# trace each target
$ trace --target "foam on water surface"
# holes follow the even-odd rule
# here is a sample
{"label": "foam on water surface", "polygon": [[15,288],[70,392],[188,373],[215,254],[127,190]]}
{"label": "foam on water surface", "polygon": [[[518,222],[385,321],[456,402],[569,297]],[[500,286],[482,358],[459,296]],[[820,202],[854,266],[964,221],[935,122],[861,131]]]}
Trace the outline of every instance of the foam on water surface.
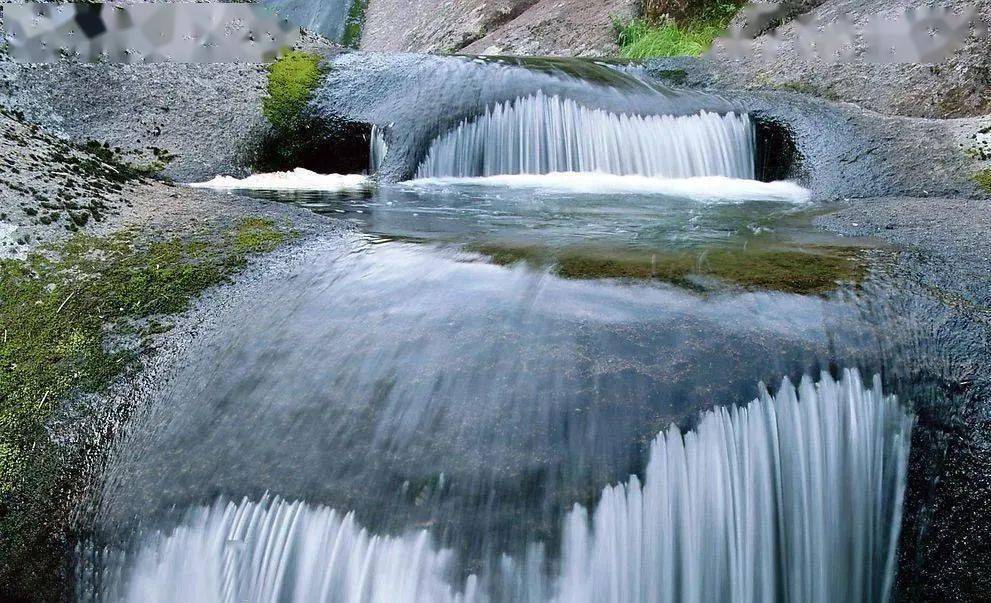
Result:
{"label": "foam on water surface", "polygon": [[301,168],[297,168],[292,171],[254,174],[242,179],[219,175],[209,181],[189,184],[193,187],[232,190],[303,190],[332,192],[362,190],[370,185],[369,177],[361,174],[321,174]]}
{"label": "foam on water surface", "polygon": [[580,173],[557,172],[548,174],[519,174],[464,178],[423,178],[405,182],[403,186],[408,189],[434,191],[445,188],[460,187],[497,188],[524,190],[554,194],[652,194],[686,198],[703,202],[717,202],[740,203],[750,201],[773,201],[797,203],[806,203],[810,201],[810,192],[796,183],[783,181],[767,183],[754,180],[717,176],[671,179],[632,175],[620,175],[601,173]]}

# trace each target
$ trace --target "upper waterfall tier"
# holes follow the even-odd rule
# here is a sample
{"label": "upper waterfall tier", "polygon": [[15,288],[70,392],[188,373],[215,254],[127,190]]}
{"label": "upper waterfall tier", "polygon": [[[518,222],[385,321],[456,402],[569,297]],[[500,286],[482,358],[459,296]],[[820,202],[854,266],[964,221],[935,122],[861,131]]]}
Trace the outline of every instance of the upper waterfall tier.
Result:
{"label": "upper waterfall tier", "polygon": [[477,118],[464,120],[458,126],[435,139],[417,170],[417,178],[490,176],[508,174],[542,174],[558,172],[591,172],[671,178],[718,176],[746,179],[754,179],[754,129],[748,116],[729,113],[722,115],[705,111],[686,116],[620,114],[586,107],[572,100],[540,93],[493,105]]}

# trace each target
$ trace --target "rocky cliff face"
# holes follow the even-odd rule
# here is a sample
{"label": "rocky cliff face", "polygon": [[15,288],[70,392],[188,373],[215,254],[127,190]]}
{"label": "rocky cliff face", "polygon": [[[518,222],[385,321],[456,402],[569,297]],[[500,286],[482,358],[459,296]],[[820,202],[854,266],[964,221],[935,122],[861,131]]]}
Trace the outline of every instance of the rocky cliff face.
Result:
{"label": "rocky cliff face", "polygon": [[[734,87],[787,88],[814,94],[828,99],[852,102],[866,108],[892,114],[919,117],[952,117],[975,116],[991,113],[991,37],[974,35],[948,60],[931,65],[910,63],[890,64],[872,64],[864,62],[841,63],[804,59],[799,51],[804,28],[797,18],[828,24],[844,19],[857,26],[863,26],[871,17],[894,18],[910,8],[944,8],[958,13],[977,5],[980,20],[986,25],[991,24],[991,0],[795,0],[790,6],[774,37],[768,32],[758,38],[760,47],[780,40],[777,52],[752,56],[743,61],[713,61],[710,78]],[[741,18],[734,24],[743,26],[746,22]]]}
{"label": "rocky cliff face", "polygon": [[634,17],[637,0],[372,0],[368,6],[361,43],[361,49],[376,51],[440,52],[478,54],[520,54],[558,56],[595,56],[612,55],[618,53],[611,18],[626,20]]}

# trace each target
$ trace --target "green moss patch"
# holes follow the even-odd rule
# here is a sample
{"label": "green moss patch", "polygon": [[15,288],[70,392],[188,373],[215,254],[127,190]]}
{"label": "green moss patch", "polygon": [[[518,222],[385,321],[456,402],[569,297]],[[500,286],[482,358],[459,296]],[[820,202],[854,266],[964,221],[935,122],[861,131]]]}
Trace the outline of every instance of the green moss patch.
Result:
{"label": "green moss patch", "polygon": [[314,53],[299,51],[291,51],[282,55],[268,67],[267,95],[263,99],[263,113],[266,118],[276,129],[283,130],[297,129],[306,118],[307,105],[321,79],[320,56]]}
{"label": "green moss patch", "polygon": [[699,278],[712,279],[748,289],[779,291],[800,294],[822,294],[836,289],[840,283],[858,283],[866,276],[866,267],[859,251],[853,248],[824,246],[810,246],[802,248],[720,248],[701,251],[642,253],[573,249],[555,251],[541,248],[481,245],[472,249],[487,256],[494,264],[507,265],[522,262],[537,266],[550,266],[555,273],[564,278],[581,279],[619,278],[645,280],[656,279],[694,290],[702,289]]}
{"label": "green moss patch", "polygon": [[368,0],[353,0],[350,7],[341,42],[343,46],[356,49],[359,45],[367,8]]}
{"label": "green moss patch", "polygon": [[991,194],[991,169],[984,169],[975,173],[973,177],[974,181],[987,193]]}
{"label": "green moss patch", "polygon": [[256,168],[262,171],[275,171],[304,167],[318,171],[324,171],[321,162],[325,162],[336,153],[328,144],[329,134],[327,124],[310,107],[310,102],[325,73],[319,54],[301,51],[291,51],[282,55],[268,67],[267,93],[263,100],[262,112],[272,127],[268,135],[259,147]]}
{"label": "green moss patch", "polygon": [[[0,407],[0,599],[57,600],[66,522],[77,492],[82,446],[57,442],[49,428],[58,410],[83,394],[99,392],[135,366],[141,350],[111,350],[106,344],[106,335],[132,332],[140,320],[183,311],[198,293],[241,270],[250,254],[272,250],[287,238],[288,232],[268,220],[249,219],[223,231],[144,244],[132,231],[103,238],[78,234],[61,246],[36,253],[24,261],[0,260]],[[145,336],[168,329],[158,320],[149,320]]]}

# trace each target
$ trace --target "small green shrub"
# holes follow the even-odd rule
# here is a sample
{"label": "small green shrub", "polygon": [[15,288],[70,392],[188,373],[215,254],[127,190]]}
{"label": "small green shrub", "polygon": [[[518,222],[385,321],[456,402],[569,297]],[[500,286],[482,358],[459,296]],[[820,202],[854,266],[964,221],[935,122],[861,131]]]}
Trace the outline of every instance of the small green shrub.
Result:
{"label": "small green shrub", "polygon": [[973,177],[974,181],[987,193],[991,194],[991,169],[984,169],[975,173]]}
{"label": "small green shrub", "polygon": [[641,0],[641,16],[650,22],[656,24],[667,18],[673,19],[679,23],[685,23],[695,20],[716,20],[723,19],[727,22],[738,10],[745,0]]}
{"label": "small green shrub", "polygon": [[307,106],[314,90],[319,83],[322,73],[320,65],[321,58],[318,54],[299,51],[290,51],[281,56],[268,67],[267,95],[263,100],[263,114],[277,130],[288,131],[299,128],[306,120]]}

